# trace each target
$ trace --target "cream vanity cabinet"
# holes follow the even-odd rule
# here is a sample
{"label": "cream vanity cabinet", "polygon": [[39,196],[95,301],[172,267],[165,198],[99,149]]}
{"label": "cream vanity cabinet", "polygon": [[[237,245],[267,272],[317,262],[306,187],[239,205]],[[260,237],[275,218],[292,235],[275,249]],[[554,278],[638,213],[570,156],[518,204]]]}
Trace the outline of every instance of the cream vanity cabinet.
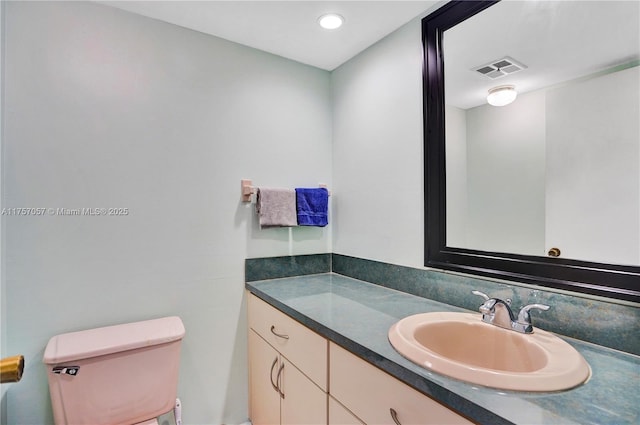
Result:
{"label": "cream vanity cabinet", "polygon": [[327,363],[328,341],[253,295],[248,295],[250,390],[250,417],[253,425],[284,425],[327,424]]}
{"label": "cream vanity cabinet", "polygon": [[248,293],[250,391],[250,419],[254,425],[273,425],[277,424],[298,425],[356,425],[373,424],[405,425],[414,424],[426,425],[473,424],[463,417],[326,339],[253,295]]}
{"label": "cream vanity cabinet", "polygon": [[366,425],[362,422],[340,403],[331,396],[329,396],[328,406],[329,408],[329,418],[328,423],[334,425]]}
{"label": "cream vanity cabinet", "polygon": [[337,419],[329,424],[377,424],[402,425],[417,424],[426,425],[473,424],[470,421],[377,368],[347,351],[337,345],[330,343],[330,390],[329,417]]}

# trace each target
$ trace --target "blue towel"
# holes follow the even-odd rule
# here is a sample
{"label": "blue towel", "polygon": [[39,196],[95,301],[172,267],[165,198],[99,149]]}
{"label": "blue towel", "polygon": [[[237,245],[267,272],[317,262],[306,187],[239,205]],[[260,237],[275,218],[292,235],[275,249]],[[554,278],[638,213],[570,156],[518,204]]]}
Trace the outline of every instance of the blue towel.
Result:
{"label": "blue towel", "polygon": [[323,227],[328,224],[328,190],[325,188],[296,188],[296,197],[297,219],[299,226],[314,226]]}

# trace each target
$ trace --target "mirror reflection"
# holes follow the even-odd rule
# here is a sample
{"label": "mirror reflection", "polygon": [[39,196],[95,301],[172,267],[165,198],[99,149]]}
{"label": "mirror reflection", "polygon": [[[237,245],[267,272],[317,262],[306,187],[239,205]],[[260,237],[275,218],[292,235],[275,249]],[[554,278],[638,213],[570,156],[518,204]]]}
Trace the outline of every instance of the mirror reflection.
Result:
{"label": "mirror reflection", "polygon": [[[538,256],[549,256],[611,264],[640,265],[640,72],[640,1],[502,1],[444,32],[446,145],[446,245],[450,247]],[[498,95],[498,107],[488,104],[489,91]]]}

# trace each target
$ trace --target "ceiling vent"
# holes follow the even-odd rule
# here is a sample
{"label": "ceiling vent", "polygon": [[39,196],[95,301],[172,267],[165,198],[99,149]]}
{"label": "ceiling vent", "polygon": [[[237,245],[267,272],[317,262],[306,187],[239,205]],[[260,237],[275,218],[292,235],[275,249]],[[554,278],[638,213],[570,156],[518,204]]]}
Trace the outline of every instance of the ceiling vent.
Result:
{"label": "ceiling vent", "polygon": [[509,57],[504,57],[504,58],[496,60],[484,65],[476,67],[473,70],[493,80],[504,76],[509,75],[527,68],[528,67]]}

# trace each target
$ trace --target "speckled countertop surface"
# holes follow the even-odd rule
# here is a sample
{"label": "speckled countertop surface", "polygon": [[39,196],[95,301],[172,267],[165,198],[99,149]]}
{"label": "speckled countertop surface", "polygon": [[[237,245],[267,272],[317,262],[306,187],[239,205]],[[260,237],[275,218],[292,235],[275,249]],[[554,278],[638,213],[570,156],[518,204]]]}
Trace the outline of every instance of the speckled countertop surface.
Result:
{"label": "speckled countertop surface", "polygon": [[246,284],[247,289],[259,297],[320,334],[401,380],[480,424],[636,424],[640,423],[640,357],[569,338],[563,338],[578,350],[591,366],[593,376],[586,384],[571,390],[552,393],[533,393],[509,392],[471,385],[433,373],[410,362],[395,351],[388,341],[387,334],[389,327],[402,318],[417,313],[439,311],[467,311],[452,306],[332,273],[251,282]]}

